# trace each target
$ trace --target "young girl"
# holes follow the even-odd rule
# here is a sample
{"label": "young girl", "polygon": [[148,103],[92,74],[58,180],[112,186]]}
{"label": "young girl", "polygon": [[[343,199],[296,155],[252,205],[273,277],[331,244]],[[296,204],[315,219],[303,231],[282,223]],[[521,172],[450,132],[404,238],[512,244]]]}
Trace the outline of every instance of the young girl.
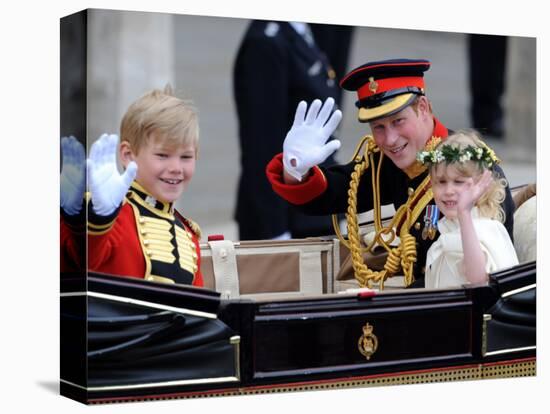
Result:
{"label": "young girl", "polygon": [[443,140],[433,151],[423,151],[418,154],[418,160],[429,167],[435,203],[444,216],[437,224],[440,235],[428,250],[426,264],[426,288],[456,287],[468,283],[487,283],[488,273],[517,264],[517,256],[509,236],[503,224],[504,213],[500,205],[505,196],[505,180],[493,174],[492,167],[496,159],[491,151],[474,131],[460,131]]}

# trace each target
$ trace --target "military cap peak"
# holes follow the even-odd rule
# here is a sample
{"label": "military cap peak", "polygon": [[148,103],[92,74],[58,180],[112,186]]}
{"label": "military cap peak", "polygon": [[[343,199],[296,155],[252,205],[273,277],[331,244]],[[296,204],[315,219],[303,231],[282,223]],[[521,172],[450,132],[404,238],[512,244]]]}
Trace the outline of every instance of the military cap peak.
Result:
{"label": "military cap peak", "polygon": [[412,103],[417,95],[424,95],[424,72],[430,68],[430,61],[423,59],[392,59],[388,60],[370,62],[358,67],[347,74],[340,83],[341,88],[351,91],[357,91],[358,99],[356,105],[359,109],[359,122],[369,122],[396,113]]}

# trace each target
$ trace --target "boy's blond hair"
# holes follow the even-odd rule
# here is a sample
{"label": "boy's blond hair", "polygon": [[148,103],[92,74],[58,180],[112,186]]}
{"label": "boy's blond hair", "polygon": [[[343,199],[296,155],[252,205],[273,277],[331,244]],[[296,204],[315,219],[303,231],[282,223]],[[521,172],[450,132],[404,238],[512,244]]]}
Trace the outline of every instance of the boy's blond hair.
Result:
{"label": "boy's blond hair", "polygon": [[198,151],[199,131],[197,110],[191,101],[180,99],[174,96],[171,86],[167,84],[164,90],[155,89],[145,94],[130,105],[122,119],[120,129],[121,141],[127,141],[134,153],[138,154],[141,147],[146,144],[153,133],[156,139],[162,139],[165,145],[171,148],[189,144],[194,145],[196,155]]}
{"label": "boy's blond hair", "polygon": [[[480,216],[498,220],[504,224],[505,219],[505,214],[501,204],[504,200],[506,194],[505,189],[507,185],[507,180],[498,175],[494,170],[492,172],[493,180],[488,189],[480,198],[476,204],[479,210]],[[435,149],[437,149],[444,145],[458,148],[462,150],[469,146],[480,148],[486,146],[477,132],[473,130],[461,130],[454,133],[441,142]],[[462,162],[454,162],[450,164],[443,162],[429,165],[430,174],[435,173],[435,169],[446,168],[450,165],[456,168],[461,175],[468,177],[476,177],[483,173],[484,169],[483,164],[473,160]]]}

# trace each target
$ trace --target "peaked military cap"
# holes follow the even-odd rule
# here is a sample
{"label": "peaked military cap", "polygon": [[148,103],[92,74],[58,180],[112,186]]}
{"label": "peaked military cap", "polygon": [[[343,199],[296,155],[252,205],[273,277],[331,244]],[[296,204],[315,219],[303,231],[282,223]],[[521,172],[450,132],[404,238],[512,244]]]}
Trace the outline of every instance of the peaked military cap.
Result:
{"label": "peaked military cap", "polygon": [[416,96],[424,94],[425,87],[424,82],[424,72],[430,68],[430,61],[421,59],[394,59],[367,63],[349,72],[339,83],[342,88],[351,91],[357,91],[358,97],[356,105],[359,109],[358,118],[360,122],[368,122],[397,113],[413,102]]}

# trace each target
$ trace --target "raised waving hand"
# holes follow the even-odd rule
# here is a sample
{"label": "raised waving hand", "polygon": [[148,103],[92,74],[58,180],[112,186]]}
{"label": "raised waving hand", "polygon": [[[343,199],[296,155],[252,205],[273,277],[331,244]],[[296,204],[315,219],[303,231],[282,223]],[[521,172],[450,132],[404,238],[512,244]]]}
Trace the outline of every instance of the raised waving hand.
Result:
{"label": "raised waving hand", "polygon": [[104,134],[91,146],[90,155],[87,161],[87,167],[89,184],[94,212],[101,216],[107,216],[113,213],[121,204],[132,182],[135,178],[137,173],[137,164],[133,161],[129,163],[123,174],[120,174],[117,168],[116,157],[119,139],[117,135]]}
{"label": "raised waving hand", "polygon": [[327,141],[336,129],[342,117],[340,109],[332,112],[334,105],[334,98],[328,98],[323,105],[318,98],[312,102],[308,110],[306,101],[302,101],[298,104],[293,125],[285,138],[283,146],[283,164],[286,172],[299,181],[304,177],[311,168],[323,162],[335,151],[340,148],[341,144],[339,140]]}
{"label": "raised waving hand", "polygon": [[86,182],[85,151],[83,145],[73,136],[61,138],[62,165],[60,179],[60,205],[66,214],[71,215],[76,215],[80,212],[82,208]]}
{"label": "raised waving hand", "polygon": [[457,205],[457,212],[460,213],[470,212],[482,195],[487,191],[493,180],[491,171],[485,170],[476,181],[473,177],[468,178],[465,188],[460,193],[458,196]]}

